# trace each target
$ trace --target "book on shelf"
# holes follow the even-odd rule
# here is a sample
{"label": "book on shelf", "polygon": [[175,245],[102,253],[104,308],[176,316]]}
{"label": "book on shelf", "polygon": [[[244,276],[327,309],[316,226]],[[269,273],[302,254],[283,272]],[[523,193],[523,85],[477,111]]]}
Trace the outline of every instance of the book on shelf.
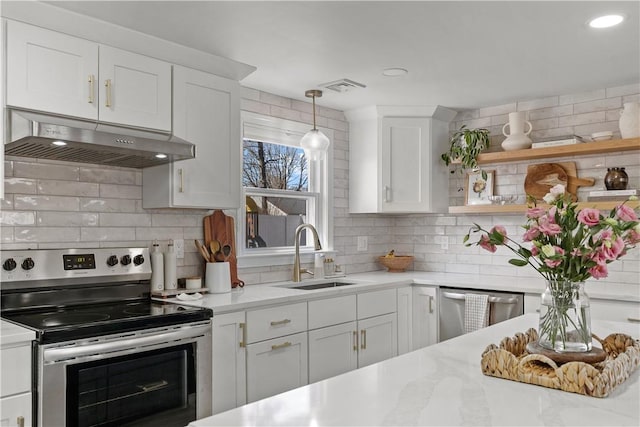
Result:
{"label": "book on shelf", "polygon": [[625,200],[632,196],[636,196],[640,195],[640,190],[636,189],[629,189],[625,190],[601,190],[593,191],[589,192],[587,201],[616,201]]}
{"label": "book on shelf", "polygon": [[532,143],[532,148],[541,148],[559,146],[576,144],[585,142],[580,136],[574,135],[572,136],[562,137],[561,139],[543,140],[536,142]]}

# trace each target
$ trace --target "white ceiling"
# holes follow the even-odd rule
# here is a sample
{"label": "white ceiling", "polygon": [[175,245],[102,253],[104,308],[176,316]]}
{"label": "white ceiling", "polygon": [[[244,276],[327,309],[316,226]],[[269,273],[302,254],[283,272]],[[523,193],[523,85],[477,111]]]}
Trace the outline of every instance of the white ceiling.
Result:
{"label": "white ceiling", "polygon": [[[304,101],[304,92],[327,82],[347,78],[365,84],[366,88],[343,93],[327,91],[317,104],[343,110],[369,105],[441,105],[456,109],[477,108],[554,95],[573,93],[640,82],[640,1],[580,1],[503,1],[499,2],[465,1],[434,2],[430,1],[371,1],[367,2],[323,1],[272,2],[220,1],[54,1],[55,5],[257,67],[256,71],[241,82],[245,86]],[[627,17],[621,26],[602,30],[589,29],[585,22],[596,15],[621,12]],[[385,78],[381,73],[386,67],[401,67],[409,70],[408,76]]]}

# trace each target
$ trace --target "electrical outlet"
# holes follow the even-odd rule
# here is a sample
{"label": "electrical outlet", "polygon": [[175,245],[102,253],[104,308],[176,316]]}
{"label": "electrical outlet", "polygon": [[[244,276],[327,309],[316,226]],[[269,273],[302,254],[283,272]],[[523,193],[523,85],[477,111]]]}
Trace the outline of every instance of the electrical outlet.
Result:
{"label": "electrical outlet", "polygon": [[368,246],[368,240],[367,236],[358,236],[357,239],[357,251],[366,251]]}
{"label": "electrical outlet", "polygon": [[174,250],[176,253],[176,258],[179,259],[183,259],[184,257],[184,240],[182,239],[174,239]]}

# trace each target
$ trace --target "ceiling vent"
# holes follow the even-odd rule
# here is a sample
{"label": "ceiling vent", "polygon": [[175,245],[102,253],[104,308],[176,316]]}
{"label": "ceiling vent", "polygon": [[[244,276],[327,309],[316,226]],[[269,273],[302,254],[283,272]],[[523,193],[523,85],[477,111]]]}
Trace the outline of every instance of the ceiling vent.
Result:
{"label": "ceiling vent", "polygon": [[347,92],[354,89],[361,88],[365,88],[366,85],[344,78],[339,80],[327,83],[320,85],[320,87],[337,92],[342,93]]}

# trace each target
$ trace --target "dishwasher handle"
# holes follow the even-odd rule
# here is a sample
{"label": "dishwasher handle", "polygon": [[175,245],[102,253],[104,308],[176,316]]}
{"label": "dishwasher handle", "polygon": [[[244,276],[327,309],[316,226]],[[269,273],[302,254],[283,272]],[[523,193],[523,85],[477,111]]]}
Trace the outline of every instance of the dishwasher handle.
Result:
{"label": "dishwasher handle", "polygon": [[[517,297],[503,297],[489,296],[488,301],[489,303],[508,304],[517,304],[521,298]],[[461,293],[457,293],[445,291],[441,291],[441,295],[445,298],[456,300],[465,300],[465,294]]]}

